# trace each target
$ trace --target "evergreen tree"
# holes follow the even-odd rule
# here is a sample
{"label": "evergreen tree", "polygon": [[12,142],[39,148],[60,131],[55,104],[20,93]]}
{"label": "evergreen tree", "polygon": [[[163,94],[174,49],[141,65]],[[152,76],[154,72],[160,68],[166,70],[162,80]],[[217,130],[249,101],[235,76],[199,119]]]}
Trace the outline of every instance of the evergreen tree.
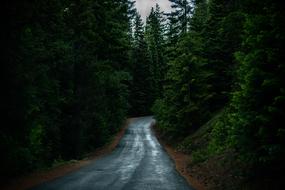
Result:
{"label": "evergreen tree", "polygon": [[207,13],[201,14],[203,11],[201,5],[201,9],[199,8],[194,12],[191,30],[180,39],[175,47],[175,53],[176,57],[171,60],[168,64],[168,71],[166,77],[166,84],[164,90],[164,98],[157,101],[154,107],[154,110],[162,123],[161,126],[167,132],[168,136],[180,137],[188,134],[199,127],[205,120],[209,116],[207,102],[210,96],[209,93],[209,86],[207,83],[209,78],[212,74],[206,69],[207,61],[203,56],[203,47],[202,28],[200,27],[194,28],[194,26],[203,26],[204,20],[200,17],[204,17]]}
{"label": "evergreen tree", "polygon": [[[246,13],[246,21],[244,27],[244,34],[242,38],[243,43],[241,50],[235,54],[239,65],[237,76],[236,88],[231,99],[231,108],[228,115],[229,118],[227,124],[231,126],[228,138],[229,142],[242,152],[242,155],[253,164],[255,169],[270,171],[275,172],[284,170],[284,165],[282,161],[285,155],[284,148],[284,126],[280,124],[284,117],[284,86],[284,75],[285,71],[283,62],[284,58],[284,21],[284,14],[282,14],[282,5],[277,2],[268,2],[253,1],[245,3],[243,11]],[[256,10],[248,9],[249,4],[259,8]],[[264,176],[272,175],[271,172],[265,172]]]}
{"label": "evergreen tree", "polygon": [[1,139],[1,151],[5,152],[1,167],[1,173],[8,177],[13,175],[52,164],[55,160],[64,159],[80,158],[84,153],[105,144],[118,129],[126,114],[128,107],[128,87],[130,64],[129,58],[130,44],[128,35],[129,27],[129,14],[132,2],[126,0],[110,1],[92,1],[88,0],[72,1],[20,1],[14,0],[5,3],[6,13],[8,17],[8,23],[4,30],[5,38],[4,42],[5,46],[3,61],[3,69],[4,97],[1,104],[1,109],[5,110],[5,115],[7,126],[2,127],[0,131]]}
{"label": "evergreen tree", "polygon": [[235,65],[234,52],[240,48],[241,42],[242,27],[244,20],[243,15],[244,14],[240,13],[238,5],[234,1],[228,2],[216,0],[211,0],[208,5],[209,11],[207,19],[205,25],[205,29],[203,32],[204,40],[204,56],[208,61],[208,69],[215,74],[211,76],[210,82],[212,87],[211,92],[212,90],[213,95],[210,102],[209,101],[211,111],[214,112],[220,109],[228,102],[234,78],[234,71]]}
{"label": "evergreen tree", "polygon": [[176,32],[172,32],[172,33],[176,33],[179,35],[183,35],[187,33],[189,26],[189,20],[191,15],[192,9],[191,1],[187,0],[169,0],[172,4],[171,3],[171,8],[176,9],[169,14],[165,14],[170,17],[171,29]]}
{"label": "evergreen tree", "polygon": [[144,35],[144,29],[141,17],[138,12],[136,14],[134,24],[134,37],[133,48],[131,56],[132,60],[132,76],[133,78],[131,88],[131,113],[135,115],[144,115],[149,114],[149,110],[151,106],[152,98],[151,90],[150,65],[150,59],[148,53],[147,46]]}
{"label": "evergreen tree", "polygon": [[156,9],[152,8],[150,14],[147,18],[146,25],[146,39],[151,62],[150,66],[151,86],[151,92],[150,92],[153,98],[154,99],[151,101],[151,105],[153,103],[155,98],[158,98],[162,96],[162,88],[164,80],[164,75],[166,70],[164,55],[164,37],[163,14],[160,10],[160,8],[158,4],[156,4]]}

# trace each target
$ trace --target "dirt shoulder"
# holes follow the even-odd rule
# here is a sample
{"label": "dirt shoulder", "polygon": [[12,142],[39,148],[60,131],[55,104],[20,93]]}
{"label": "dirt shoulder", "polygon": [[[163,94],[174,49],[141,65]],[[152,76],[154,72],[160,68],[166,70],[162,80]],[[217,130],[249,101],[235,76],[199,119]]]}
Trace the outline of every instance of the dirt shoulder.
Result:
{"label": "dirt shoulder", "polygon": [[191,156],[187,154],[180,152],[176,150],[168,144],[163,140],[162,139],[159,133],[155,128],[155,126],[153,123],[152,128],[156,136],[160,143],[165,149],[170,156],[174,161],[176,166],[177,171],[186,179],[189,184],[197,190],[204,190],[206,189],[206,185],[201,181],[197,180],[189,171],[189,169],[188,167],[191,162]]}
{"label": "dirt shoulder", "polygon": [[123,136],[128,126],[128,124],[135,118],[130,118],[132,119],[127,119],[124,125],[120,131],[115,135],[113,140],[111,143],[107,144],[104,146],[91,153],[85,158],[81,160],[75,161],[70,161],[65,164],[52,168],[47,171],[38,171],[31,174],[14,179],[9,182],[9,183],[2,187],[0,187],[0,189],[5,190],[22,190],[27,189],[44,182],[49,181],[58,177],[63,176],[70,172],[75,171],[97,159],[113,151]]}

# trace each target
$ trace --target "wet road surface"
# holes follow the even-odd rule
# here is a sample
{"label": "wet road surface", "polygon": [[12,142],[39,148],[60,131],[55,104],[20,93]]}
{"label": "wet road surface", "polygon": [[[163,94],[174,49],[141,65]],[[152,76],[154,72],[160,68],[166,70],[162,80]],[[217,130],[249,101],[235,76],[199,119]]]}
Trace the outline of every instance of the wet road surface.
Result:
{"label": "wet road surface", "polygon": [[179,175],[175,168],[174,162],[170,158],[161,146],[152,132],[150,128],[151,123],[155,121],[150,117],[141,117],[133,120],[130,124],[123,137],[117,147],[112,153],[101,158],[84,167],[79,170],[66,175],[49,182],[44,183],[32,189],[33,190],[195,190],[189,186],[184,178]]}

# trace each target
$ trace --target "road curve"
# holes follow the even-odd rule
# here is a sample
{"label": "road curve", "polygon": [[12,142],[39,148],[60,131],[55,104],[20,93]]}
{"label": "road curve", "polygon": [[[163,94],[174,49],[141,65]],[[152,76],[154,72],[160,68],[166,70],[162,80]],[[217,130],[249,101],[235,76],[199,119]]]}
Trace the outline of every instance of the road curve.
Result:
{"label": "road curve", "polygon": [[180,176],[175,169],[175,165],[161,146],[149,127],[154,120],[152,117],[141,117],[133,120],[126,131],[125,134],[116,148],[112,153],[101,158],[84,167],[79,170],[66,175],[49,182],[46,182],[36,187],[32,188],[32,190],[195,190],[189,186],[184,178]]}

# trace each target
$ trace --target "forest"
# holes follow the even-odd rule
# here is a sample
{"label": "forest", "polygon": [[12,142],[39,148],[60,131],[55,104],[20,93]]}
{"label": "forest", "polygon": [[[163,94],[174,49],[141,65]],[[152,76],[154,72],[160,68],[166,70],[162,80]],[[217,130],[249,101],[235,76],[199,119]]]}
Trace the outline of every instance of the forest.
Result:
{"label": "forest", "polygon": [[282,1],[260,0],[171,0],[172,13],[164,13],[158,5],[152,8],[144,23],[132,0],[48,0],[44,1],[30,0],[5,0],[1,7],[5,16],[1,31],[2,53],[1,60],[2,94],[1,103],[2,119],[0,131],[1,166],[0,173],[3,181],[43,168],[50,167],[56,162],[83,158],[86,153],[91,152],[109,142],[115,133],[119,131],[126,118],[148,115],[153,115],[157,121],[157,129],[164,140],[174,145],[177,149],[192,155],[193,160],[192,167],[198,166],[222,157],[232,164],[221,166],[230,170],[231,179],[226,178],[222,185],[213,189],[242,189],[245,183],[249,189],[261,189],[273,184],[278,188],[285,181],[281,174],[285,171],[285,127],[283,123],[285,116],[285,66],[284,62],[285,20],[283,12],[284,8]]}

